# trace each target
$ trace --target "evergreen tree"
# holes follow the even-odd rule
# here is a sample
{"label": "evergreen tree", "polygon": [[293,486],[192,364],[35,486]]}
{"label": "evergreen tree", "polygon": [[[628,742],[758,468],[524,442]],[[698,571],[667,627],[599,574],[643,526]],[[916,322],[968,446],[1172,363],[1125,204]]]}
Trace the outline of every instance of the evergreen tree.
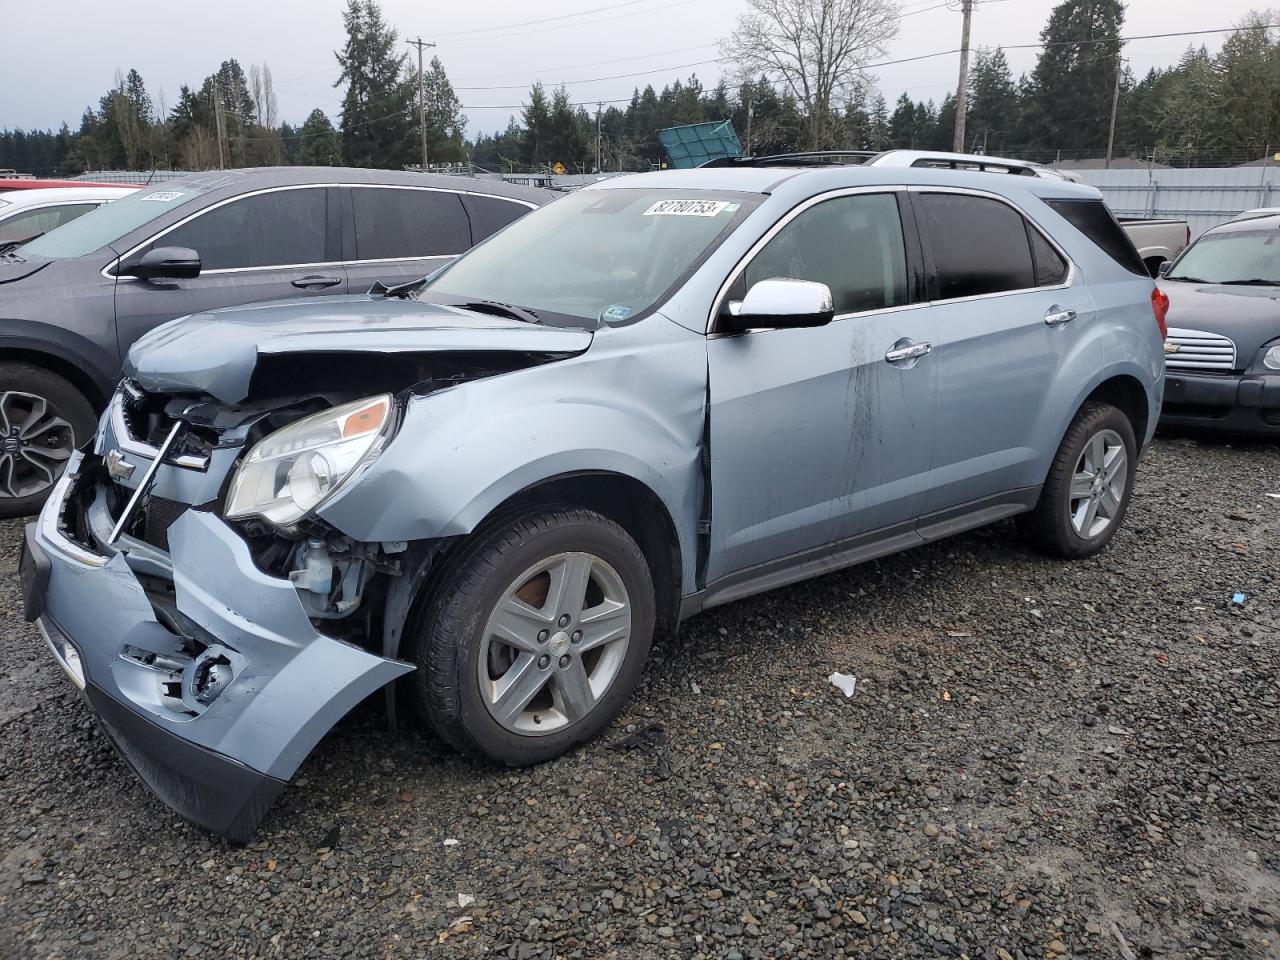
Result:
{"label": "evergreen tree", "polygon": [[531,88],[529,102],[523,109],[523,124],[525,132],[522,145],[521,158],[523,163],[532,167],[540,167],[552,162],[548,151],[551,132],[551,112],[542,83],[538,82]]}
{"label": "evergreen tree", "polygon": [[990,154],[997,155],[1007,152],[1011,148],[1018,121],[1018,92],[1012,79],[1007,59],[1002,48],[992,50],[978,49],[972,68],[967,102],[966,135],[969,145],[980,145]]}
{"label": "evergreen tree", "polygon": [[[453,88],[438,57],[433,57],[424,77],[425,104],[428,136],[428,153],[430,162],[457,162],[467,159],[467,147],[464,136],[466,122],[462,112],[462,105]],[[417,121],[419,115],[414,112],[413,138],[420,137]]]}
{"label": "evergreen tree", "polygon": [[342,51],[335,54],[342,72],[335,86],[346,85],[341,110],[342,154],[349,165],[371,167],[399,167],[416,155],[413,138],[413,103],[417,90],[406,74],[407,53],[397,51],[397,33],[383,18],[379,5],[373,0],[349,0],[343,19],[347,37]]}
{"label": "evergreen tree", "polygon": [[1040,36],[1044,45],[1031,79],[1028,135],[1048,148],[1057,148],[1074,155],[1083,151],[1095,151],[1106,146],[1114,85],[1120,57],[1120,31],[1125,17],[1122,0],[1065,0],[1054,8]]}
{"label": "evergreen tree", "polygon": [[334,166],[342,164],[341,138],[329,119],[321,109],[315,108],[309,115],[298,131],[297,163],[304,165],[323,166]]}

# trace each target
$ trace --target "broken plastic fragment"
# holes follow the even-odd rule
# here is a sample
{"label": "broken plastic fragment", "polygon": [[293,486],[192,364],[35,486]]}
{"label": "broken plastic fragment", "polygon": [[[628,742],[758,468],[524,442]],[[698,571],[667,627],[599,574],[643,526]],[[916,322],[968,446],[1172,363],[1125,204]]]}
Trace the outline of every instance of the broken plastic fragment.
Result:
{"label": "broken plastic fragment", "polygon": [[475,897],[471,895],[463,893],[459,893],[457,897],[457,904],[459,908],[466,908],[475,902]]}
{"label": "broken plastic fragment", "polygon": [[1243,606],[1247,597],[1243,592],[1237,592],[1232,595],[1231,603],[1236,606]]}
{"label": "broken plastic fragment", "polygon": [[831,683],[843,692],[846,698],[851,698],[854,694],[857,682],[857,676],[848,675],[838,672],[833,672],[828,679]]}
{"label": "broken plastic fragment", "polygon": [[460,841],[454,838],[447,838],[443,841],[443,845],[447,847],[454,846],[458,845]]}

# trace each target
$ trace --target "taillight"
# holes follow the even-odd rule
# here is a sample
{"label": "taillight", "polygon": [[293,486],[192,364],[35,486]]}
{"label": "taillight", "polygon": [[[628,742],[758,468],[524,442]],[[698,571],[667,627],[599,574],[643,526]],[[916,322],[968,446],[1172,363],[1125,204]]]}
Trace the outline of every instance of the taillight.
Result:
{"label": "taillight", "polygon": [[1154,315],[1163,340],[1166,339],[1168,334],[1166,319],[1170,302],[1168,296],[1157,287],[1153,287],[1151,298],[1151,302]]}

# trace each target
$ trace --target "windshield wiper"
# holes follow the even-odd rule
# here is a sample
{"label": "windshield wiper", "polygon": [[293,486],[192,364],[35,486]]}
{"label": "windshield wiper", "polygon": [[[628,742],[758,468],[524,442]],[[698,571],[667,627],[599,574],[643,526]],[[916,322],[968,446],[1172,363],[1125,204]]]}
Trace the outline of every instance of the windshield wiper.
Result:
{"label": "windshield wiper", "polygon": [[10,252],[21,246],[34,240],[43,235],[43,231],[24,238],[4,242],[0,244],[0,254],[5,254]]}
{"label": "windshield wiper", "polygon": [[1231,280],[1221,281],[1222,285],[1272,286],[1280,286],[1280,281],[1261,278],[1248,278],[1250,279]]}
{"label": "windshield wiper", "polygon": [[1203,278],[1186,275],[1167,275],[1160,279],[1171,280],[1180,282],[1199,283],[1210,283],[1214,282]]}
{"label": "windshield wiper", "polygon": [[486,313],[535,324],[542,324],[543,322],[534,311],[527,308],[492,300],[476,300],[450,305],[458,308],[480,313]]}

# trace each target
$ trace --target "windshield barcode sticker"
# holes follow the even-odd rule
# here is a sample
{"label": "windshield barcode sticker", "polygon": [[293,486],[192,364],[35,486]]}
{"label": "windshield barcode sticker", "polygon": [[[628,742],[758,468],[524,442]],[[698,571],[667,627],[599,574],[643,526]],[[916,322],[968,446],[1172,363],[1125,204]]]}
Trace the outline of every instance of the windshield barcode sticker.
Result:
{"label": "windshield barcode sticker", "polygon": [[644,212],[644,216],[664,215],[683,216],[714,217],[730,206],[728,201],[714,201],[685,199],[683,200],[665,200],[656,202]]}
{"label": "windshield barcode sticker", "polygon": [[143,200],[165,202],[169,202],[175,199],[182,197],[184,193],[177,191],[160,191],[148,194],[140,198]]}

